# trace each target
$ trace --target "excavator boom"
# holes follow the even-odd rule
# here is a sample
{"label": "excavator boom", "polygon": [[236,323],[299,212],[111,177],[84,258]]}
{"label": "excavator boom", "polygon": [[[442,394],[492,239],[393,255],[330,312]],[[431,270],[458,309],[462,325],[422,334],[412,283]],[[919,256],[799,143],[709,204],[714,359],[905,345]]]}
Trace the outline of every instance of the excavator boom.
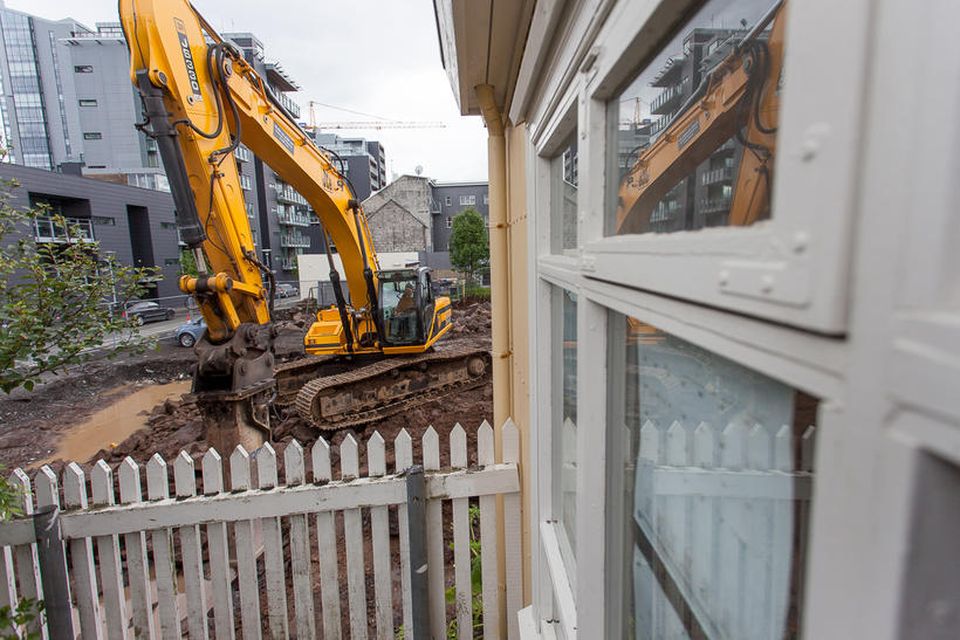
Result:
{"label": "excavator boom", "polygon": [[[120,18],[131,55],[131,79],[143,100],[144,122],[137,126],[156,141],[175,202],[181,238],[196,259],[199,275],[180,277],[180,289],[195,297],[208,329],[196,346],[198,361],[193,388],[204,416],[208,440],[225,451],[237,443],[253,449],[270,436],[269,407],[277,393],[273,343],[272,305],[275,275],[258,257],[246,210],[234,152],[241,142],[303,196],[320,220],[337,305],[319,312],[304,341],[307,354],[354,358],[419,356],[421,374],[430,358],[423,355],[451,328],[450,300],[433,294],[427,269],[398,273],[380,270],[365,215],[346,177],[302,129],[271,92],[269,86],[232,43],[220,37],[187,0],[120,0]],[[394,384],[404,367],[391,367],[392,383],[377,383],[355,365],[352,377],[339,376],[340,384],[320,385],[315,394],[343,394],[345,386],[362,385],[392,407],[415,386],[426,396],[445,386],[440,372],[401,389]],[[332,257],[333,246],[340,257],[349,294],[344,291]],[[340,402],[338,420],[355,405]],[[367,402],[361,404],[375,416],[377,407]],[[307,397],[305,405],[321,405]]]}

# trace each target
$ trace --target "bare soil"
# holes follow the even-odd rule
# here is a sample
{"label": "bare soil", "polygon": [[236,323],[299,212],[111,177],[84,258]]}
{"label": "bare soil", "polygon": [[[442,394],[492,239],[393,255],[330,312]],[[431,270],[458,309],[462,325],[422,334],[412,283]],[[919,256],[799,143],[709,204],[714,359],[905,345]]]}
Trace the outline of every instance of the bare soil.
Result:
{"label": "bare soil", "polygon": [[[120,359],[91,362],[47,381],[30,393],[21,390],[0,399],[0,464],[5,468],[36,466],[57,457],[67,439],[86,420],[133,394],[143,394],[145,404],[138,413],[146,414],[143,419],[126,408],[118,419],[144,420],[147,425],[117,443],[111,435],[116,432],[91,431],[92,438],[102,438],[98,452],[79,463],[91,464],[102,458],[113,466],[129,455],[143,464],[156,452],[169,461],[183,449],[196,457],[207,450],[196,404],[189,396],[168,399],[150,407],[148,388],[189,379],[195,358],[192,350],[162,343],[155,352]],[[319,433],[300,418],[292,409],[276,407],[272,420],[276,448],[280,451],[294,438],[307,448],[322,434],[330,443],[334,466],[339,460],[339,443],[351,433],[364,450],[367,439],[377,430],[390,445],[403,428],[413,437],[415,457],[420,455],[420,439],[430,424],[435,427],[445,445],[449,433],[459,421],[474,438],[476,427],[484,420],[492,421],[492,387],[488,384],[410,409],[361,428]],[[490,302],[476,302],[454,308],[454,326],[447,340],[472,342],[490,348]],[[310,315],[294,310],[283,322],[276,342],[280,359],[295,359]],[[441,463],[448,462],[448,446],[442,446]],[[388,445],[388,466],[393,464],[392,447]]]}

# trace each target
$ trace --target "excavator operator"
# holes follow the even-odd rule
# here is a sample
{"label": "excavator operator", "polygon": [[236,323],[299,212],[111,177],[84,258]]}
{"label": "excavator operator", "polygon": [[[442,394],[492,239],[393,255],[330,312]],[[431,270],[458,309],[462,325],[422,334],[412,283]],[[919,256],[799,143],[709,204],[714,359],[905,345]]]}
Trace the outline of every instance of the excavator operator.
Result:
{"label": "excavator operator", "polygon": [[407,283],[403,293],[399,299],[395,308],[392,330],[393,336],[395,340],[402,341],[413,339],[416,327],[416,304],[414,294],[414,288],[411,283]]}

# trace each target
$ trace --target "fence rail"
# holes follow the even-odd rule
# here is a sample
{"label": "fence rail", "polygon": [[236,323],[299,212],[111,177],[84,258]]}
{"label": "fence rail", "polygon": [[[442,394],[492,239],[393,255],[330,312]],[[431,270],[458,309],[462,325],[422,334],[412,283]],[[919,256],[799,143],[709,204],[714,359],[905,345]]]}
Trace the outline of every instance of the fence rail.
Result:
{"label": "fence rail", "polygon": [[[251,454],[238,447],[226,462],[213,448],[198,463],[184,451],[170,465],[157,454],[144,467],[128,457],[115,470],[101,460],[87,473],[76,463],[67,464],[60,478],[46,465],[31,480],[21,468],[10,477],[22,490],[24,517],[36,509],[61,508],[53,558],[66,559],[69,579],[58,584],[40,570],[50,564],[50,545],[38,548],[34,519],[26,517],[0,524],[0,605],[13,604],[25,596],[64,606],[78,638],[208,638],[260,637],[393,638],[402,627],[405,638],[444,638],[455,627],[462,638],[473,637],[481,614],[483,638],[518,637],[516,614],[520,606],[518,431],[510,420],[503,427],[503,461],[494,460],[494,430],[485,421],[476,432],[475,449],[469,451],[467,431],[457,424],[449,436],[449,467],[440,469],[440,435],[431,427],[423,435],[421,460],[414,461],[414,442],[404,429],[393,442],[394,473],[387,473],[388,445],[377,432],[362,445],[350,434],[339,444],[339,474],[334,475],[330,445],[321,437],[308,452],[293,440],[279,456],[269,444]],[[408,517],[408,470],[416,463],[426,469],[422,484],[426,507],[422,523]],[[410,539],[425,543],[427,567],[410,567]],[[471,584],[471,564],[479,541],[482,584]],[[415,605],[426,605],[429,629],[416,628]],[[53,615],[29,629],[64,637],[50,627]],[[496,496],[503,496],[503,520],[497,517]],[[417,585],[427,594],[427,602],[414,601]],[[277,480],[281,461],[285,483]],[[473,608],[482,601],[482,614]],[[504,532],[501,549],[497,533]]]}

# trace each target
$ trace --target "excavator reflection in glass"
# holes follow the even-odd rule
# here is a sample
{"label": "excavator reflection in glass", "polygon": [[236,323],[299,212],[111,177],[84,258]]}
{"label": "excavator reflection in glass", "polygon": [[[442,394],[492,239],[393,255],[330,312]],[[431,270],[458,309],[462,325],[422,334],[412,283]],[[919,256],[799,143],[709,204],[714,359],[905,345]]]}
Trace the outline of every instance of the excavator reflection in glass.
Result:
{"label": "excavator reflection in glass", "polygon": [[690,175],[728,140],[736,139],[743,148],[742,158],[737,169],[726,223],[732,226],[744,226],[770,217],[773,174],[783,61],[786,0],[775,3],[707,75],[652,144],[641,151],[620,182],[614,232],[618,235],[651,232],[654,212],[658,204],[680,181]]}

